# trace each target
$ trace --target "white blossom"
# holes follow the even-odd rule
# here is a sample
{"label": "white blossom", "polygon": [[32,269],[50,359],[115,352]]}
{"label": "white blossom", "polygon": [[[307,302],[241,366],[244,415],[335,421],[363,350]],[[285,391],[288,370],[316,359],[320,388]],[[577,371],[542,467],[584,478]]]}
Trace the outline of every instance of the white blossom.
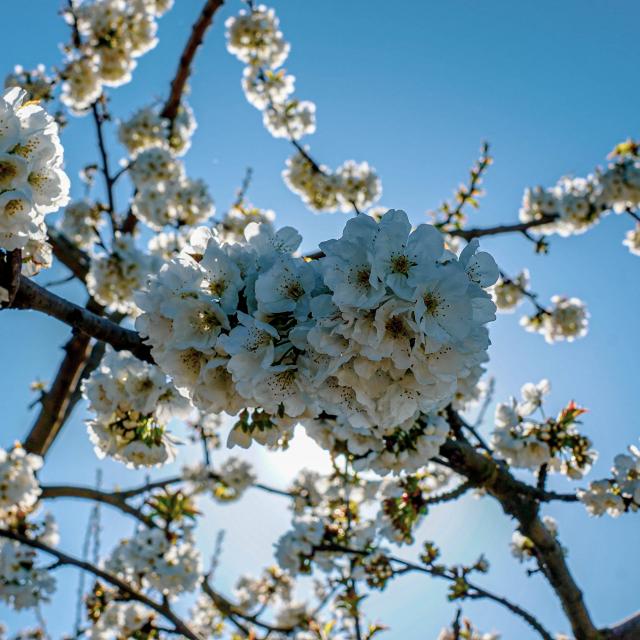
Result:
{"label": "white blossom", "polygon": [[103,359],[100,366],[83,384],[83,393],[89,402],[89,409],[95,413],[95,418],[88,422],[89,434],[99,457],[110,456],[132,467],[159,465],[172,460],[174,456],[174,442],[165,429],[171,417],[186,417],[189,411],[189,402],[178,393],[158,367],[138,360],[127,352],[116,352],[109,350]]}
{"label": "white blossom", "polygon": [[22,89],[13,88],[6,91],[0,99],[0,248],[7,250],[24,249],[29,241],[40,234],[45,215],[67,204],[70,182],[63,168],[63,151],[58,134],[58,126],[53,118],[38,105],[26,102],[27,94]]}
{"label": "white blossom", "polygon": [[121,540],[105,564],[107,570],[136,584],[152,589],[169,597],[174,597],[182,593],[193,591],[201,581],[202,564],[199,551],[195,548],[194,541],[189,531],[177,538],[159,528],[141,528],[133,537]]}
{"label": "white blossom", "polygon": [[43,465],[42,457],[26,452],[21,446],[17,445],[9,451],[0,448],[0,522],[19,512],[27,513],[33,509],[41,493],[40,487],[35,474]]}
{"label": "white blossom", "polygon": [[585,303],[576,297],[569,298],[564,296],[555,295],[550,299],[554,306],[550,309],[530,317],[526,315],[520,319],[520,324],[528,331],[542,334],[549,344],[565,340],[571,342],[586,335],[588,331],[588,323],[589,315]]}

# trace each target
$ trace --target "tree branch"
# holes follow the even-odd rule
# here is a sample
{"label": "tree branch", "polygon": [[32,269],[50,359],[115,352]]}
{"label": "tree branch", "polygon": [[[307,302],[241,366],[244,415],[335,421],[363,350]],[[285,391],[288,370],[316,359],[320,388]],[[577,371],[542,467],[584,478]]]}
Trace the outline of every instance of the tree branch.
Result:
{"label": "tree branch", "polygon": [[202,43],[207,30],[212,23],[215,12],[221,7],[225,0],[207,0],[197,20],[194,24],[189,38],[182,53],[177,70],[171,84],[170,93],[162,111],[161,115],[169,120],[172,126],[177,115],[184,90],[191,71],[192,62],[199,47]]}
{"label": "tree branch", "polygon": [[30,309],[42,312],[98,340],[108,343],[117,351],[127,350],[141,360],[154,363],[149,346],[145,344],[136,332],[122,327],[116,323],[76,304],[62,298],[38,285],[26,277],[21,276],[19,289],[12,307],[20,309]]}
{"label": "tree branch", "polygon": [[570,622],[574,634],[578,640],[597,640],[598,632],[592,621],[581,592],[566,563],[562,548],[557,541],[550,533],[539,518],[539,503],[530,490],[523,491],[523,487],[529,486],[516,480],[505,467],[491,458],[481,454],[468,443],[449,439],[442,447],[440,453],[450,462],[453,469],[481,487],[485,488],[489,494],[499,501],[504,511],[518,521],[521,532],[533,542],[535,550],[545,576],[555,591]]}
{"label": "tree branch", "polygon": [[24,447],[27,451],[44,457],[63,426],[69,407],[73,390],[78,386],[84,364],[89,355],[91,338],[87,334],[74,330],[71,337],[64,347],[65,355],[54,380],[49,389],[42,397],[40,412],[24,442]]}
{"label": "tree branch", "polygon": [[84,282],[90,267],[90,260],[86,253],[75,246],[60,231],[49,225],[47,229],[49,240],[52,247],[54,256],[81,281]]}
{"label": "tree branch", "polygon": [[102,126],[105,119],[105,107],[103,101],[103,113],[101,114],[98,109],[98,103],[106,99],[103,94],[91,106],[97,136],[98,144],[101,160],[101,170],[104,180],[108,203],[107,212],[111,220],[112,230],[115,235],[117,229],[115,201],[114,196],[114,181],[111,174],[109,165],[108,154]]}
{"label": "tree branch", "polygon": [[147,526],[153,526],[152,520],[138,509],[127,503],[121,493],[117,492],[112,493],[99,490],[90,487],[54,485],[41,486],[42,491],[40,499],[77,498],[90,500],[111,506],[133,517]]}
{"label": "tree branch", "polygon": [[613,626],[602,630],[603,636],[608,640],[637,640],[640,636],[640,612],[638,612],[628,618]]}
{"label": "tree branch", "polygon": [[0,529],[0,537],[10,539],[46,553],[56,558],[59,564],[73,566],[90,573],[119,590],[124,594],[155,611],[173,624],[176,632],[191,640],[201,640],[171,609],[166,601],[160,604],[137,591],[127,583],[89,563],[66,554],[39,541],[28,538],[6,529]]}
{"label": "tree branch", "polygon": [[455,229],[445,232],[449,235],[462,238],[469,241],[475,238],[512,233],[521,233],[534,228],[545,225],[556,220],[558,216],[555,213],[542,216],[538,219],[527,222],[508,225],[500,225],[492,227],[463,229]]}

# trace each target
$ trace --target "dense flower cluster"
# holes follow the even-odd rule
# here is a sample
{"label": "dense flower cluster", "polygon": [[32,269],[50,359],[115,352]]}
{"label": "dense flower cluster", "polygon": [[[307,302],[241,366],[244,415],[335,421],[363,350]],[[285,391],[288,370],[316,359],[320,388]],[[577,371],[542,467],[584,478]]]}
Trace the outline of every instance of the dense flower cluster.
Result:
{"label": "dense flower cluster", "polygon": [[191,144],[191,139],[197,126],[192,109],[184,102],[179,108],[176,117],[171,121],[160,114],[155,107],[145,107],[140,109],[132,115],[130,119],[121,123],[118,131],[119,139],[127,149],[132,158],[136,157],[140,152],[153,147],[166,145],[176,155],[182,155],[187,152]]}
{"label": "dense flower cluster", "polygon": [[381,508],[377,518],[381,535],[396,544],[411,544],[414,540],[413,534],[416,528],[427,514],[429,500],[439,493],[451,483],[453,474],[443,467],[430,463],[416,473],[398,478],[387,478],[381,483],[376,497],[380,502]]}
{"label": "dense flower cluster", "polygon": [[174,597],[182,593],[193,591],[201,581],[202,566],[200,553],[196,548],[191,532],[187,530],[180,538],[159,528],[142,528],[131,539],[122,539],[107,561],[105,566],[108,571],[144,588],[152,589],[169,597]]}
{"label": "dense flower cluster", "polygon": [[27,513],[33,509],[41,493],[39,484],[34,474],[42,467],[42,457],[27,453],[21,446],[17,445],[10,452],[0,448],[0,523],[19,513]]}
{"label": "dense flower cluster", "polygon": [[578,490],[578,497],[585,505],[588,511],[593,515],[599,516],[605,513],[615,517],[627,511],[637,511],[640,507],[640,449],[635,446],[629,446],[629,455],[621,454],[615,457],[611,478],[595,481],[590,483],[588,490]]}
{"label": "dense flower cluster", "polygon": [[[32,265],[42,264],[43,259],[38,257],[46,252],[46,227],[44,221],[45,215],[54,211],[67,203],[70,183],[63,169],[63,151],[58,134],[58,124],[40,106],[26,101],[27,93],[17,87],[6,91],[0,99],[0,248],[9,251],[21,248],[27,256],[33,256]],[[43,266],[48,266],[49,261],[45,257]]]}
{"label": "dense flower cluster", "polygon": [[33,70],[24,69],[21,65],[16,65],[12,73],[7,75],[4,82],[5,88],[18,87],[25,91],[27,101],[50,101],[53,97],[54,80],[47,75],[44,65],[39,65]]}
{"label": "dense flower cluster", "polygon": [[255,611],[259,607],[263,607],[277,601],[288,604],[291,600],[294,583],[290,575],[284,572],[278,566],[272,566],[265,569],[260,577],[245,575],[240,577],[234,588],[234,597],[238,607],[247,612]]}
{"label": "dense flower cluster", "polygon": [[494,318],[494,306],[485,288],[497,279],[497,269],[490,255],[476,252],[478,243],[471,243],[459,257],[444,250],[441,233],[425,224],[412,231],[405,212],[389,211],[379,223],[364,214],[349,221],[341,238],[320,244],[325,256],[313,263],[292,256],[301,238],[291,227],[274,233],[257,225],[249,226],[246,244],[221,245],[208,229],[197,232],[179,258],[165,265],[136,299],[143,312],[135,326],[149,339],[155,359],[202,411],[235,413],[245,406],[261,408],[272,417],[312,420],[323,413],[338,416],[342,437],[355,455],[366,455],[383,470],[424,464],[446,438],[446,425],[436,417],[418,417],[445,406],[456,393],[458,382],[485,360],[489,341],[485,324]]}
{"label": "dense flower cluster", "polygon": [[49,601],[49,596],[55,591],[56,580],[44,563],[40,562],[37,552],[32,547],[12,540],[0,539],[0,600],[10,604],[14,609],[18,610],[37,607],[40,603]]}
{"label": "dense flower cluster", "polygon": [[571,342],[586,335],[588,330],[589,313],[584,302],[575,297],[568,297],[556,295],[551,298],[553,305],[550,309],[540,310],[532,316],[525,316],[520,319],[520,324],[528,331],[542,334],[549,344],[564,340]]}
{"label": "dense flower cluster", "polygon": [[183,478],[192,485],[194,492],[199,493],[208,491],[216,501],[227,502],[240,499],[247,488],[251,486],[256,480],[251,464],[237,457],[230,457],[214,469],[210,469],[202,465],[183,468]]}
{"label": "dense flower cluster", "polygon": [[132,210],[136,217],[158,232],[165,226],[170,225],[176,226],[193,225],[204,222],[214,214],[215,209],[206,184],[201,180],[193,180],[186,177],[183,164],[167,146],[154,146],[141,151],[130,168],[130,173],[137,190],[132,203]]}
{"label": "dense flower cluster", "polygon": [[62,101],[73,113],[82,114],[100,97],[103,85],[115,87],[129,82],[138,58],[156,46],[157,18],[169,9],[172,3],[158,0],[88,0],[76,7],[67,17],[77,30],[79,40],[69,54],[62,72],[63,86]]}
{"label": "dense flower cluster", "polygon": [[522,222],[550,219],[548,223],[537,226],[532,230],[543,234],[556,233],[562,236],[582,233],[598,222],[600,218],[611,211],[618,213],[635,209],[640,205],[640,160],[636,157],[623,156],[611,163],[604,169],[599,169],[585,178],[574,178],[564,177],[553,187],[546,189],[540,187],[525,190],[520,216]]}
{"label": "dense flower cluster", "polygon": [[381,182],[374,169],[366,162],[358,163],[351,160],[344,163],[334,173],[325,165],[319,166],[313,163],[307,155],[298,152],[287,160],[286,168],[283,172],[284,181],[291,190],[299,195],[308,207],[317,211],[334,211],[338,209],[344,212],[352,211],[355,207],[359,210],[367,209],[380,198],[382,191]]}
{"label": "dense flower cluster", "polygon": [[233,205],[223,217],[215,226],[218,238],[221,243],[243,243],[245,240],[245,230],[248,225],[252,223],[257,223],[263,225],[265,229],[269,229],[273,232],[273,224],[276,218],[274,211],[267,209],[260,209],[248,203],[243,202]]}
{"label": "dense flower cluster", "polygon": [[178,393],[158,367],[138,360],[127,352],[117,352],[108,350],[100,365],[83,384],[83,393],[96,417],[88,422],[88,430],[97,455],[101,457],[108,455],[133,467],[160,465],[174,458],[173,441],[165,428],[172,417],[186,418],[189,412],[189,402]]}
{"label": "dense flower cluster", "polygon": [[209,596],[201,593],[197,598],[193,606],[190,611],[190,625],[194,632],[203,638],[212,639],[222,638],[225,630],[224,617],[220,611],[214,604]]}
{"label": "dense flower cluster", "polygon": [[[276,545],[275,555],[279,565],[292,575],[312,572],[315,567],[328,574],[350,565],[348,559],[331,547],[348,547],[356,549],[369,549],[377,541],[381,528],[377,521],[378,515],[380,481],[353,477],[346,477],[336,473],[326,476],[310,472],[301,472],[294,481],[289,491],[295,496],[292,506],[293,516],[291,529],[280,538]],[[365,572],[363,558],[358,558],[356,563],[363,578]]]}
{"label": "dense flower cluster", "polygon": [[147,276],[155,267],[153,256],[147,255],[136,247],[134,237],[128,234],[116,234],[110,253],[96,253],[92,258],[86,282],[89,293],[101,304],[110,310],[125,314],[136,315],[138,310],[133,300],[133,293],[142,287]]}
{"label": "dense flower cluster", "polygon": [[[275,137],[296,141],[316,131],[315,103],[292,98],[296,78],[279,68],[287,58],[290,47],[285,41],[279,27],[279,22],[273,9],[258,4],[227,20],[227,47],[230,52],[247,65],[243,73],[242,86],[249,103],[263,112],[263,125]],[[346,162],[333,173],[327,166],[316,164],[306,152],[299,152],[287,161],[287,166],[283,174],[285,182],[293,192],[297,193],[311,210],[336,211],[365,210],[378,200],[382,190],[380,180],[373,169],[367,162],[358,163],[352,160]]]}
{"label": "dense flower cluster", "polygon": [[61,233],[76,246],[84,250],[90,250],[99,240],[99,229],[104,223],[104,219],[100,207],[93,203],[86,200],[78,200],[69,203],[64,210],[63,215],[58,226]]}
{"label": "dense flower cluster", "polygon": [[275,137],[296,140],[315,131],[315,103],[290,99],[294,86],[295,78],[278,69],[286,60],[290,47],[284,40],[279,28],[279,22],[273,9],[269,9],[262,4],[247,11],[242,10],[238,16],[229,18],[226,23],[227,31],[227,47],[230,52],[248,65],[243,74],[242,85],[248,100],[253,106],[263,111],[263,122],[268,131]]}
{"label": "dense flower cluster", "polygon": [[492,296],[497,308],[501,312],[508,313],[513,312],[522,301],[529,284],[529,271],[525,269],[513,279],[499,278],[492,290]]}
{"label": "dense flower cluster", "polygon": [[542,420],[536,420],[532,415],[542,407],[544,397],[550,390],[550,385],[547,379],[537,384],[527,383],[521,389],[522,400],[519,404],[513,399],[508,403],[501,403],[496,406],[495,421],[496,428],[493,433],[492,442],[494,450],[512,466],[532,470],[536,470],[545,464],[549,470],[558,471],[574,479],[581,478],[590,468],[596,457],[588,438],[579,434],[576,427],[579,416],[586,412],[571,401],[556,418],[545,418],[542,412]]}
{"label": "dense flower cluster", "polygon": [[89,640],[111,640],[115,638],[150,638],[154,636],[141,635],[142,629],[151,629],[155,618],[155,613],[137,602],[130,602],[108,601],[88,632]]}

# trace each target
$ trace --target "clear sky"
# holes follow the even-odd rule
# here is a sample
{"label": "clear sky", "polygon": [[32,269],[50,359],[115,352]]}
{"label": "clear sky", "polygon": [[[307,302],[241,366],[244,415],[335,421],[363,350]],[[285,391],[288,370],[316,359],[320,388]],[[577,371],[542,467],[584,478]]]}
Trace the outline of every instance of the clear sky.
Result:
{"label": "clear sky", "polygon": [[[349,158],[369,161],[383,178],[383,205],[405,209],[416,224],[464,179],[483,139],[491,141],[495,162],[485,181],[486,196],[472,222],[482,225],[516,220],[524,186],[551,183],[564,174],[582,175],[594,169],[617,142],[640,133],[637,33],[640,5],[633,0],[540,0],[533,2],[502,0],[395,1],[369,0],[275,0],[274,5],[292,49],[286,68],[297,77],[297,96],[317,102],[319,132],[308,140],[316,157],[332,167]],[[530,267],[533,287],[545,299],[556,293],[575,295],[587,301],[592,316],[589,336],[577,343],[552,346],[518,327],[518,315],[503,316],[492,326],[491,372],[496,378],[496,399],[504,400],[525,382],[549,377],[554,385],[549,407],[555,411],[572,398],[590,409],[583,426],[601,454],[592,477],[605,476],[614,455],[638,440],[638,334],[640,261],[620,244],[631,221],[611,215],[588,234],[566,240],[553,238],[549,257],[535,257],[528,241],[514,237],[482,243],[508,272]],[[225,51],[223,20],[240,9],[239,0],[227,0],[198,57],[190,99],[200,126],[186,160],[190,176],[206,178],[221,212],[230,204],[247,165],[255,170],[249,198],[258,206],[275,209],[279,223],[299,227],[310,250],[320,238],[336,236],[347,218],[342,214],[312,215],[279,177],[290,149],[286,142],[271,138],[240,90],[241,64]],[[611,623],[640,607],[639,520],[631,514],[617,520],[589,518],[579,504],[546,509],[558,519],[562,543],[569,549],[568,560],[598,624]],[[529,579],[507,550],[513,526],[493,502],[467,497],[455,506],[433,509],[418,536],[441,544],[447,562],[469,561],[484,551],[493,566],[483,583],[528,607],[553,631],[569,631],[557,602],[539,575]],[[26,434],[31,421],[29,383],[37,377],[49,379],[55,370],[69,329],[34,313],[0,312],[1,445],[5,447]],[[288,528],[289,516],[281,499],[250,491],[240,505],[207,507],[201,537],[205,550],[211,550],[217,530],[227,530],[218,586],[228,589],[240,573],[255,571],[270,561],[273,541]],[[389,640],[427,640],[452,619],[455,609],[445,601],[443,585],[423,577],[404,577],[367,603],[371,618],[390,624]],[[58,45],[68,37],[55,0],[4,1],[0,74],[8,73],[13,65],[60,64]],[[124,118],[138,107],[165,96],[177,56],[203,0],[176,0],[176,7],[160,21],[160,45],[140,61],[132,83],[113,93],[113,113]],[[52,449],[43,478],[46,482],[92,482],[97,467],[104,469],[106,485],[130,485],[144,477],[113,463],[97,463],[82,424],[87,413],[80,407]],[[250,451],[263,481],[283,485],[302,458],[317,466],[324,460],[308,442],[299,441],[287,455]],[[97,158],[89,120],[73,120],[62,136],[75,195],[81,194],[76,171]],[[505,639],[530,640],[534,633],[492,603],[466,603],[463,610],[484,630],[501,630]],[[54,638],[69,630],[74,617],[76,573],[60,571],[60,592],[44,613]],[[88,507],[62,501],[52,507],[61,524],[62,549],[79,554]],[[112,512],[103,511],[103,550],[133,526]],[[30,613],[16,616],[0,605],[0,619],[14,629],[34,622]],[[189,447],[182,448],[180,463],[195,455]],[[39,278],[42,283],[63,273],[55,270]],[[114,155],[122,151],[110,140]]]}

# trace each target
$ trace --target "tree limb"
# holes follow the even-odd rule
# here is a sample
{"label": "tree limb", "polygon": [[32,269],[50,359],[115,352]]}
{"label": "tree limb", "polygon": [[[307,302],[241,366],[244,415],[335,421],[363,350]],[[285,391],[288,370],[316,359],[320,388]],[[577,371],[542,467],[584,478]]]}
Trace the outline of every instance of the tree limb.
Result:
{"label": "tree limb", "polygon": [[91,337],[85,333],[74,330],[71,337],[64,347],[65,355],[54,380],[49,389],[43,396],[41,402],[41,410],[24,442],[24,447],[27,451],[44,457],[60,431],[66,418],[73,390],[78,386],[85,361],[89,357]]}
{"label": "tree limb", "polygon": [[512,233],[521,233],[531,229],[545,225],[556,220],[558,216],[555,214],[542,215],[539,219],[527,222],[504,225],[500,225],[492,227],[484,227],[464,229],[455,229],[446,231],[449,235],[462,238],[469,241],[475,238]]}
{"label": "tree limb", "polygon": [[191,640],[201,640],[171,609],[166,601],[160,604],[139,592],[122,580],[87,562],[68,555],[37,540],[31,539],[6,529],[0,529],[0,536],[23,544],[46,553],[56,558],[59,564],[73,566],[90,573],[119,590],[124,594],[153,610],[172,623],[176,632]]}
{"label": "tree limb", "polygon": [[637,640],[640,636],[640,612],[638,612],[628,618],[613,626],[602,630],[603,637],[609,640]]}
{"label": "tree limb", "polygon": [[481,454],[468,443],[449,439],[442,447],[440,452],[451,464],[455,471],[466,477],[478,486],[486,489],[489,494],[499,501],[504,511],[518,521],[521,532],[533,542],[537,556],[545,576],[557,594],[577,640],[597,640],[598,632],[592,621],[581,592],[568,567],[561,546],[544,525],[539,517],[539,503],[530,491],[523,491],[522,487],[527,485],[516,480],[507,469],[488,456]]}
{"label": "tree limb", "polygon": [[62,298],[38,285],[28,278],[21,276],[19,289],[12,307],[20,309],[30,309],[42,312],[98,340],[108,343],[117,351],[127,350],[141,360],[154,363],[149,346],[145,344],[136,332],[122,327],[116,323],[76,304]]}
{"label": "tree limb", "polygon": [[41,486],[42,492],[39,499],[77,498],[90,500],[114,507],[127,514],[133,517],[147,526],[153,526],[152,520],[146,516],[138,509],[127,503],[123,496],[118,492],[111,493],[95,489],[90,487],[55,485]]}
{"label": "tree limb", "polygon": [[172,126],[177,115],[184,90],[191,71],[192,62],[208,28],[212,23],[214,14],[223,4],[225,0],[207,0],[204,5],[198,18],[194,24],[189,38],[182,53],[176,72],[171,84],[170,93],[160,115],[169,120]]}
{"label": "tree limb", "polygon": [[52,247],[54,256],[81,281],[84,282],[90,267],[90,260],[86,253],[75,246],[60,231],[49,225],[47,229],[49,241]]}

